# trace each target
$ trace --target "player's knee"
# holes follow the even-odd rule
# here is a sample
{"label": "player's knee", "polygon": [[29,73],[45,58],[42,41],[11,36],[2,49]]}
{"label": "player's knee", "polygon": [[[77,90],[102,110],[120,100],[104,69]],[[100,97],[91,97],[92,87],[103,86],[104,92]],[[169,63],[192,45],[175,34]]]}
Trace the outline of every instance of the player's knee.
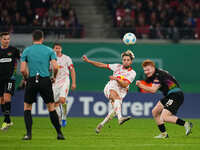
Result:
{"label": "player's knee", "polygon": [[160,117],[160,120],[163,122],[167,122],[167,116],[162,114]]}
{"label": "player's knee", "polygon": [[11,100],[11,95],[7,93],[5,95],[4,93],[4,98],[3,98],[5,102],[10,102]]}
{"label": "player's knee", "polygon": [[55,105],[53,106],[58,107],[60,103],[59,102],[55,102]]}
{"label": "player's knee", "polygon": [[48,103],[47,106],[49,112],[56,110],[55,109],[55,104],[53,103]]}
{"label": "player's knee", "polygon": [[114,101],[114,97],[111,93],[109,96],[110,101],[111,100]]}
{"label": "player's knee", "polygon": [[158,111],[156,109],[152,109],[152,113],[153,117],[157,117],[158,115]]}
{"label": "player's knee", "polygon": [[24,103],[24,110],[32,110],[32,104]]}
{"label": "player's knee", "polygon": [[60,101],[61,104],[65,104],[66,103],[66,99],[65,98],[61,98]]}

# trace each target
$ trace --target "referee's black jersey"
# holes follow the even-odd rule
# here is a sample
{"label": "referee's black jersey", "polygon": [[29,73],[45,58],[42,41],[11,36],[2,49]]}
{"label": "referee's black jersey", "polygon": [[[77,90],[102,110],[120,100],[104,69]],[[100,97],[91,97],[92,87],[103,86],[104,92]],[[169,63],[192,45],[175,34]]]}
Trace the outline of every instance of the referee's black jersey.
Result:
{"label": "referee's black jersey", "polygon": [[0,79],[8,79],[12,77],[15,70],[16,69],[17,61],[18,60],[20,59],[20,52],[17,48],[10,46],[9,47],[4,49],[0,47]]}
{"label": "referee's black jersey", "polygon": [[176,88],[180,88],[179,84],[178,83],[175,78],[176,77],[174,77],[167,72],[167,71],[159,69],[156,68],[156,70],[152,77],[147,78],[146,81],[146,82],[150,83],[151,82],[156,84],[156,83],[161,85],[159,89],[165,96],[169,94],[168,93],[169,91],[174,89]]}

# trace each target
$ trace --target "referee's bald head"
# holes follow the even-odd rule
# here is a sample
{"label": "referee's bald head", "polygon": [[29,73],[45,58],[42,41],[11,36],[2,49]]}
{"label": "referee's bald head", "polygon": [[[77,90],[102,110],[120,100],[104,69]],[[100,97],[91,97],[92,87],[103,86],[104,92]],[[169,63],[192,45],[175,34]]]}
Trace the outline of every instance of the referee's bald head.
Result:
{"label": "referee's bald head", "polygon": [[43,31],[39,30],[34,30],[32,34],[33,40],[34,41],[39,41],[44,38],[44,34]]}

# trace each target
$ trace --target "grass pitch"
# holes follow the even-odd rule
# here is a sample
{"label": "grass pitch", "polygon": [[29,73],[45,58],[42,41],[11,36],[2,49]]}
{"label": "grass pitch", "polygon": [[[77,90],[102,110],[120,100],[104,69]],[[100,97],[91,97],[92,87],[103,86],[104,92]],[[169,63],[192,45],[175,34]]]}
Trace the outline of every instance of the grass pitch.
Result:
{"label": "grass pitch", "polygon": [[[117,123],[117,119],[114,119],[104,127],[98,136],[95,132],[95,126],[104,118],[68,118],[68,122],[67,127],[63,128],[63,132],[67,140],[61,141],[56,140],[56,133],[51,124],[49,118],[39,118],[33,117],[33,133],[31,141],[22,141],[21,139],[25,133],[25,128],[24,121],[22,117],[12,117],[14,124],[7,132],[0,132],[0,150],[67,150],[171,150],[196,150],[200,149],[200,119],[191,119],[194,125],[193,132],[190,136],[185,136],[185,132],[184,128],[177,125],[169,124],[165,124],[168,131],[169,137],[168,139],[154,139],[153,136],[158,135],[159,132],[155,123],[153,119],[133,119],[124,124],[120,126]],[[1,117],[0,119],[2,123],[3,116]]]}

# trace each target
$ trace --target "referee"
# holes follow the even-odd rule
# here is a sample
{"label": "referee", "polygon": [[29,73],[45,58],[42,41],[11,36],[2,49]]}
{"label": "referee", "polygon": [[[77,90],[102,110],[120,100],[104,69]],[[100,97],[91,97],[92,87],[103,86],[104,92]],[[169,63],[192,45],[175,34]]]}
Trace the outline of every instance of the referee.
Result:
{"label": "referee", "polygon": [[56,55],[54,51],[50,48],[42,44],[44,39],[44,35],[42,31],[38,30],[34,30],[32,35],[33,41],[33,45],[28,47],[24,50],[22,55],[21,58],[21,66],[20,70],[24,78],[27,82],[25,90],[24,103],[24,119],[27,132],[25,136],[24,135],[23,140],[31,140],[32,138],[32,117],[31,113],[32,107],[32,103],[36,102],[37,94],[37,93],[41,93],[40,94],[48,108],[49,113],[51,122],[55,128],[57,132],[57,139],[59,140],[63,140],[65,139],[61,131],[61,125],[60,127],[58,116],[55,110],[54,105],[54,100],[52,87],[52,83],[50,77],[49,67],[51,62],[51,64],[53,68],[53,76],[52,81],[55,81],[56,75],[58,71],[58,66],[56,60]]}

